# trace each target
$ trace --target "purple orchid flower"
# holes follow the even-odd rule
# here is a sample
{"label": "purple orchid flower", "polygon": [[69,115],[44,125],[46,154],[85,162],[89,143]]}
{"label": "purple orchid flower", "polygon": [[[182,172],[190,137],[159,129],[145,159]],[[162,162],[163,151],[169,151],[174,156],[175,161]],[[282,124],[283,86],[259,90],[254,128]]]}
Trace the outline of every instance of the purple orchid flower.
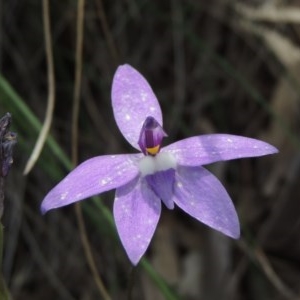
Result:
{"label": "purple orchid flower", "polygon": [[105,155],[92,158],[79,165],[48,193],[42,203],[41,208],[43,214],[51,209],[61,207],[115,188],[116,190],[113,212],[118,233],[129,258],[134,265],[138,263],[148,247],[157,225],[161,212],[161,200],[168,209],[173,209],[175,204],[194,218],[232,238],[238,238],[240,234],[239,222],[235,208],[228,194],[218,179],[202,166],[214,162],[246,157],[252,157],[261,156],[278,152],[276,148],[262,141],[250,138],[225,134],[211,134],[187,138],[161,148],[163,138],[167,136],[162,127],[163,123],[161,109],[157,99],[145,78],[137,71],[129,65],[123,65],[118,68],[113,79],[112,90],[112,104],[115,119],[120,130],[129,143],[143,153],[135,154]]}

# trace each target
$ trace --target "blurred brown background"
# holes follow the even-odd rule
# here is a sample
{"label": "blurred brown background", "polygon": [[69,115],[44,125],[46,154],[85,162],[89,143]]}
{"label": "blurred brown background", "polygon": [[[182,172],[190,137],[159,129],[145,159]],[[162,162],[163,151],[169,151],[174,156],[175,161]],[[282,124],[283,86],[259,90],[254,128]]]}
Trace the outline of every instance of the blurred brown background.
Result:
{"label": "blurred brown background", "polygon": [[[300,299],[300,159],[299,152],[300,38],[300,1],[267,0],[227,1],[172,0],[167,1],[133,0],[115,1],[95,0],[86,2],[84,13],[83,65],[79,125],[79,162],[96,155],[133,152],[118,130],[112,115],[110,95],[112,77],[119,64],[128,63],[140,71],[148,80],[160,101],[164,115],[164,127],[169,136],[166,144],[185,137],[201,134],[219,132],[243,135],[262,139],[279,148],[280,153],[274,156],[215,164],[208,167],[223,183],[236,205],[242,226],[242,238],[237,241],[231,240],[195,221],[179,210],[171,211],[164,210],[157,230],[146,256],[153,267],[175,291],[179,299],[230,300]],[[39,207],[44,195],[69,172],[47,143],[36,165],[27,177],[23,175],[24,168],[38,137],[38,128],[33,126],[30,115],[19,103],[26,104],[40,121],[44,120],[48,95],[47,67],[43,21],[42,1],[0,1],[0,116],[9,111],[13,114],[13,130],[19,134],[13,167],[6,182],[5,214],[3,220],[5,235],[3,272],[13,299],[19,300],[54,299],[68,300],[102,299],[86,261],[79,234],[73,206],[53,211],[44,216],[40,214]],[[71,131],[75,64],[77,1],[50,1],[50,12],[56,92],[56,102],[51,129],[52,136],[70,158],[71,152]],[[126,299],[131,266],[114,230],[91,199],[82,203],[87,233],[98,270],[113,299]],[[143,268],[137,267],[132,290],[132,299],[165,299],[161,292]],[[114,193],[107,193],[101,199],[108,207],[112,206]]]}

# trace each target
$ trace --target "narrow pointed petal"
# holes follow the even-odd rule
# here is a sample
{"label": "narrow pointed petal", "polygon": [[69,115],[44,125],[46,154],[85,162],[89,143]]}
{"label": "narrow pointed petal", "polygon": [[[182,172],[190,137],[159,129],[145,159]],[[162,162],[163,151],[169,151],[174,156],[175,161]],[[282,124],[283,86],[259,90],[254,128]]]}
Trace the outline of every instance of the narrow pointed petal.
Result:
{"label": "narrow pointed petal", "polygon": [[161,213],[161,201],[151,189],[144,179],[138,178],[140,179],[135,179],[126,185],[117,189],[114,204],[114,216],[116,225],[120,238],[129,258],[134,265],[136,265],[147,249],[154,233]]}
{"label": "narrow pointed petal", "polygon": [[135,148],[139,150],[140,149],[138,142],[141,130],[144,122],[148,116],[153,117],[162,127],[162,114],[160,106],[156,97],[147,81],[139,72],[129,65],[126,64],[119,67],[114,75],[112,87],[112,103],[115,120],[121,132],[128,142]]}
{"label": "narrow pointed petal", "polygon": [[222,161],[241,158],[262,156],[279,152],[275,147],[265,142],[256,139],[233,135],[223,134],[210,134],[208,135],[196,136],[181,140],[163,148],[161,152],[169,152],[173,154],[178,164],[188,166],[198,166],[212,163],[218,161]]}
{"label": "narrow pointed petal", "polygon": [[173,191],[175,175],[175,170],[173,169],[168,169],[168,170],[157,172],[154,174],[145,176],[145,178],[147,182],[156,194],[164,203],[168,209],[172,209],[174,208],[173,195]]}
{"label": "narrow pointed petal", "polygon": [[240,230],[238,217],[233,204],[227,192],[217,178],[204,168],[200,167],[185,167],[179,166],[176,173],[174,189],[174,201],[180,208],[193,217],[207,225],[233,238],[238,238],[240,235]]}
{"label": "narrow pointed petal", "polygon": [[138,175],[139,171],[137,167],[137,161],[142,155],[131,154],[126,154],[122,155],[108,155],[91,158],[78,166],[71,172],[47,194],[42,203],[41,208],[43,214],[49,210],[67,205],[104,192],[121,186],[127,183]]}

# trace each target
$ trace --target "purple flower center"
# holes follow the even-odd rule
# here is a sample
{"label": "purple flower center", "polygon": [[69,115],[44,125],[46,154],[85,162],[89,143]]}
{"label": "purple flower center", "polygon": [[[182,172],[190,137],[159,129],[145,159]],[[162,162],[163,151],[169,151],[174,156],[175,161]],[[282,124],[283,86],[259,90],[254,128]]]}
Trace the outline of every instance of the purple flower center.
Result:
{"label": "purple flower center", "polygon": [[146,155],[148,155],[155,156],[160,150],[161,145],[163,138],[167,136],[160,124],[152,117],[148,116],[145,121],[142,127],[138,143],[140,147],[142,152]]}

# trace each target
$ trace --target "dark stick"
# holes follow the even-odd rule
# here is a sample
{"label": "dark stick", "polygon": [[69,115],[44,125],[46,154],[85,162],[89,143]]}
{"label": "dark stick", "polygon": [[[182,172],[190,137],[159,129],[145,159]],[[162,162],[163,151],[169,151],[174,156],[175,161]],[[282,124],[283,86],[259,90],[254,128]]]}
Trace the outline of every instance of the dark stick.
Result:
{"label": "dark stick", "polygon": [[8,174],[11,166],[13,162],[13,157],[12,159],[14,145],[16,144],[17,140],[17,136],[15,133],[8,131],[11,123],[11,113],[6,113],[0,120],[0,219],[2,218],[4,206],[4,179]]}
{"label": "dark stick", "polygon": [[[11,166],[13,162],[13,157],[12,159],[14,145],[17,143],[16,137],[17,137],[15,133],[8,131],[11,123],[11,117],[10,113],[6,113],[0,120],[0,220],[1,220],[3,214],[4,206],[4,200],[5,196],[4,191],[4,184],[5,178],[8,174]],[[5,283],[2,275],[0,272],[0,299],[5,300],[9,299],[9,294]],[[2,266],[3,239],[3,227],[0,221],[0,224],[0,269]]]}

